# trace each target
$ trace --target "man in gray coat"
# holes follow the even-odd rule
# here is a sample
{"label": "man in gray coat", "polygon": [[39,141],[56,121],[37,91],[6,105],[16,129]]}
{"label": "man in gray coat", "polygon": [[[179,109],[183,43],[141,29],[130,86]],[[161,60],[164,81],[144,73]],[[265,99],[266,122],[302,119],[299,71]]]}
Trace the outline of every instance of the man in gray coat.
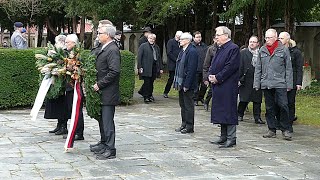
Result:
{"label": "man in gray coat", "polygon": [[259,51],[257,62],[257,64],[255,68],[254,81],[253,87],[257,90],[261,89],[264,91],[266,111],[266,118],[268,126],[268,132],[262,137],[267,138],[276,138],[276,128],[277,122],[275,117],[277,105],[280,109],[280,117],[279,121],[283,136],[285,140],[291,140],[292,136],[289,130],[289,111],[288,106],[287,91],[290,91],[293,87],[293,76],[291,60],[290,55],[288,48],[284,46],[281,42],[277,41],[277,33],[275,29],[268,29],[265,34],[266,43]]}
{"label": "man in gray coat", "polygon": [[13,48],[20,49],[27,49],[27,42],[25,38],[23,37],[21,33],[23,28],[23,24],[20,22],[15,22],[14,24],[14,28],[15,30],[11,37],[11,45]]}
{"label": "man in gray coat", "polygon": [[99,121],[99,125],[101,140],[96,146],[91,147],[91,151],[95,152],[98,156],[96,158],[100,160],[111,159],[116,157],[115,138],[115,126],[114,122],[115,106],[120,103],[119,83],[120,75],[120,53],[119,49],[113,39],[115,35],[116,29],[113,25],[108,24],[103,26],[98,29],[98,35],[99,41],[102,45],[101,49],[97,55],[96,63],[97,75],[97,81],[93,87],[95,91],[101,91],[102,115],[101,121]]}

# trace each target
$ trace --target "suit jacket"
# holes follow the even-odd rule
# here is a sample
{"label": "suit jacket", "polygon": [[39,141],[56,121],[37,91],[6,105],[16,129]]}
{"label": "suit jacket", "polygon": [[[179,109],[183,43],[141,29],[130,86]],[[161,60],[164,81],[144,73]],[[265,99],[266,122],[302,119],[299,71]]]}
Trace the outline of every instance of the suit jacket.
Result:
{"label": "suit jacket", "polygon": [[176,66],[176,62],[178,55],[181,50],[180,45],[179,47],[179,42],[174,39],[176,38],[174,38],[170,39],[167,43],[167,61],[168,71],[175,71]]}
{"label": "suit jacket", "polygon": [[185,51],[185,56],[184,71],[184,75],[185,75],[183,79],[182,87],[185,87],[189,89],[189,90],[193,90],[197,88],[196,75],[197,71],[198,59],[198,54],[196,49],[194,45],[190,44],[189,44]]}
{"label": "suit jacket", "polygon": [[253,87],[254,75],[255,68],[252,64],[252,58],[253,56],[251,52],[246,48],[240,52],[241,57],[240,60],[240,69],[239,67],[240,82],[241,84],[239,88],[240,100],[242,102],[254,102],[261,103],[262,101],[262,91],[260,88],[257,92]]}
{"label": "suit jacket", "polygon": [[99,88],[101,91],[101,97],[102,105],[118,105],[120,102],[119,82],[120,76],[120,52],[115,42],[112,41],[112,42],[99,52],[96,59],[97,80],[97,84]]}

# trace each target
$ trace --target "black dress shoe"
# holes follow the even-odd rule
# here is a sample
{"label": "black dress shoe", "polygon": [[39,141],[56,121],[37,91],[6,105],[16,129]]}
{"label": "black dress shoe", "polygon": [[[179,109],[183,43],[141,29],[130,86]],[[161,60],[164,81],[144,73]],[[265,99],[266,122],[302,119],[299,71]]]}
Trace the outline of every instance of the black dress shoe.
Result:
{"label": "black dress shoe", "polygon": [[261,118],[258,119],[256,119],[255,122],[257,124],[265,124],[264,120],[263,122]]}
{"label": "black dress shoe", "polygon": [[163,94],[164,99],[165,98],[168,98],[168,94]]}
{"label": "black dress shoe", "polygon": [[243,117],[242,116],[238,116],[238,121],[243,121]]}
{"label": "black dress shoe", "polygon": [[194,130],[193,129],[189,129],[185,128],[186,129],[182,129],[181,132],[183,134],[190,133],[194,133]]}
{"label": "black dress shoe", "polygon": [[55,133],[61,129],[61,127],[62,126],[58,125],[57,126],[54,130],[50,130],[49,133]]}
{"label": "black dress shoe", "polygon": [[186,128],[182,126],[181,126],[180,127],[175,129],[176,132],[182,132],[180,131]]}
{"label": "black dress shoe", "polygon": [[144,102],[147,103],[151,102],[153,101],[149,98],[144,98]]}
{"label": "black dress shoe", "polygon": [[61,127],[56,133],[55,131],[55,135],[59,135],[68,134],[68,131],[66,127]]}
{"label": "black dress shoe", "polygon": [[218,147],[221,148],[230,148],[236,145],[236,140],[228,140],[225,142],[226,143]]}
{"label": "black dress shoe", "polygon": [[228,140],[224,138],[219,138],[218,140],[214,140],[208,141],[212,144],[222,145]]}
{"label": "black dress shoe", "polygon": [[112,150],[106,150],[105,152],[101,154],[97,154],[96,159],[99,160],[103,160],[112,159],[116,158],[116,152],[115,150],[111,151]]}
{"label": "black dress shoe", "polygon": [[76,134],[74,138],[75,141],[82,140],[84,140],[84,136],[82,135],[80,135]]}
{"label": "black dress shoe", "polygon": [[92,148],[101,144],[101,141],[97,142],[99,143],[94,144],[90,144],[89,147]]}
{"label": "black dress shoe", "polygon": [[149,98],[152,102],[156,100],[155,99],[152,94]]}
{"label": "black dress shoe", "polygon": [[91,148],[90,149],[91,152],[101,152],[101,150],[104,150],[108,147],[106,145],[101,143],[101,144],[98,145]]}

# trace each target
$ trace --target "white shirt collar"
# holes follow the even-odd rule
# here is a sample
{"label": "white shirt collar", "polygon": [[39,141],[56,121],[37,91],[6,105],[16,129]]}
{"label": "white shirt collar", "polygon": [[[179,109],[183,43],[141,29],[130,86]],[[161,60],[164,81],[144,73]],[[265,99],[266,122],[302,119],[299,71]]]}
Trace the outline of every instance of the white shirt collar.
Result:
{"label": "white shirt collar", "polygon": [[110,41],[108,42],[102,46],[101,51],[108,45],[112,42],[114,41]]}

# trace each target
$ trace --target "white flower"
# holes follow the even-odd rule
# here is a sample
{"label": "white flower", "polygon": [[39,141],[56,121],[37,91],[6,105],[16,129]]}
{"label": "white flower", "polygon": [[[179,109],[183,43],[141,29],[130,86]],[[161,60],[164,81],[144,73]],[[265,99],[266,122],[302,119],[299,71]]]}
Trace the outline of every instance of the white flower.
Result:
{"label": "white flower", "polygon": [[48,50],[47,56],[52,56],[56,54],[57,54],[57,52],[53,50]]}

